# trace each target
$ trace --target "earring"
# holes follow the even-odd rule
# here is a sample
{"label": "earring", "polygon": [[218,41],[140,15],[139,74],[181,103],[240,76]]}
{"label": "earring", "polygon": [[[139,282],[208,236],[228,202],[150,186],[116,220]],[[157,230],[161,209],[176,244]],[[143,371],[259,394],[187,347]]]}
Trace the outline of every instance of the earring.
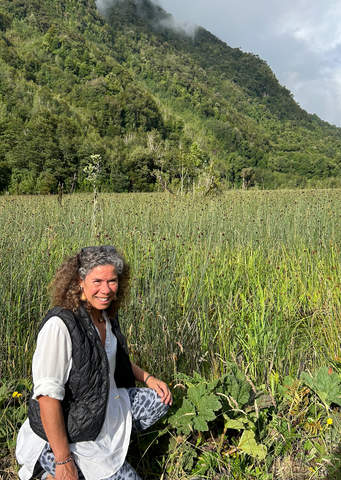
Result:
{"label": "earring", "polygon": [[87,300],[87,299],[84,293],[83,288],[82,286],[81,288],[81,292],[82,292],[80,297],[83,302]]}

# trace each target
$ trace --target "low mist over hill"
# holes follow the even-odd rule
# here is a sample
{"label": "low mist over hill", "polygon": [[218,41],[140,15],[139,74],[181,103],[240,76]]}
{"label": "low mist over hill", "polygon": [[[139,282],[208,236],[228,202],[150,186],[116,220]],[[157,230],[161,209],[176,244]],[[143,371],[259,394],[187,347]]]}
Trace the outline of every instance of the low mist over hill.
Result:
{"label": "low mist over hill", "polygon": [[[157,181],[155,171],[161,172],[168,185],[174,190],[184,183],[184,166],[191,158],[213,171],[222,186],[257,185],[261,187],[302,186],[308,184],[334,185],[339,182],[341,130],[302,110],[285,87],[281,86],[266,62],[254,55],[229,47],[202,27],[178,25],[170,14],[149,0],[100,0],[97,7],[93,0],[62,0],[57,3],[51,0],[1,0],[0,12],[0,191],[6,189],[13,193],[54,192],[61,181],[69,191],[75,180],[78,191],[89,189],[83,170],[93,153],[102,156],[101,189],[109,191],[153,191]],[[187,177],[195,174],[187,168]]]}

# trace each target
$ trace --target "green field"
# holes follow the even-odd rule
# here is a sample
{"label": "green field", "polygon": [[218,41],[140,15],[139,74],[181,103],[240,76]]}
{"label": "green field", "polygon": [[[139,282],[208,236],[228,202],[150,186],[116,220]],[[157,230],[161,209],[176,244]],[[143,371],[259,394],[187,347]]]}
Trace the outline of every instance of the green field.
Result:
{"label": "green field", "polygon": [[[191,375],[196,372],[208,380],[216,379],[226,373],[227,365],[233,361],[255,386],[274,395],[287,374],[296,380],[302,371],[312,371],[341,361],[340,326],[341,191],[336,190],[294,191],[234,191],[217,198],[176,199],[160,194],[101,194],[95,219],[93,215],[92,195],[65,196],[61,206],[56,196],[0,197],[1,252],[0,313],[0,388],[0,455],[1,463],[1,444],[11,446],[14,439],[13,432],[6,422],[6,408],[24,406],[23,399],[6,400],[6,395],[19,391],[24,379],[29,379],[37,326],[49,306],[47,287],[57,267],[63,258],[87,245],[112,244],[125,254],[132,268],[132,288],[128,306],[121,312],[120,321],[128,339],[133,360],[149,371],[171,383],[179,372]],[[256,477],[255,465],[249,476],[233,478],[272,478],[269,460]],[[322,438],[330,455],[333,441],[323,427],[315,438]],[[178,474],[172,478],[192,478]]]}

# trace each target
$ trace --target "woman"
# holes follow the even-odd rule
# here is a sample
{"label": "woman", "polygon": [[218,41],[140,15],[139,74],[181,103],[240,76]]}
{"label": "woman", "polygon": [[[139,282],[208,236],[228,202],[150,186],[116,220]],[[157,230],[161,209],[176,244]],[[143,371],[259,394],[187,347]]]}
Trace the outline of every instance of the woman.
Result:
{"label": "woman", "polygon": [[[19,473],[20,480],[29,480],[33,475],[34,470],[40,464],[46,472],[43,476],[60,480],[102,480],[136,480],[140,478],[132,467],[125,461],[131,433],[147,428],[166,413],[172,402],[172,397],[167,385],[143,370],[129,360],[126,341],[119,328],[117,312],[127,296],[129,288],[129,267],[113,246],[85,247],[80,253],[66,260],[59,269],[52,284],[53,307],[41,322],[32,366],[34,386],[29,405],[29,417],[19,431],[16,451],[18,462],[23,465]],[[135,380],[145,383],[149,388],[135,388]]]}

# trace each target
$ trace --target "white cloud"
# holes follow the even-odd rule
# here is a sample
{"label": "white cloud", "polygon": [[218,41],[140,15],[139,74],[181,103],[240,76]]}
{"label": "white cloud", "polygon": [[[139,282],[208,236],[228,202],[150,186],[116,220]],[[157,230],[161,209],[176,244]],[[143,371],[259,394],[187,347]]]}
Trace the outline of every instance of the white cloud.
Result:
{"label": "white cloud", "polygon": [[[159,21],[157,25],[163,27],[170,28],[174,29],[178,31],[184,31],[188,35],[192,37],[194,36],[197,29],[197,25],[187,20],[185,21],[177,21],[170,15],[169,17]],[[114,3],[122,2],[124,0],[95,0],[98,10],[100,14],[105,16],[110,8]],[[154,4],[158,5],[162,8],[161,0],[152,0]],[[142,3],[142,0],[135,0],[137,7]]]}
{"label": "white cloud", "polygon": [[324,52],[336,47],[341,42],[341,4],[337,1],[330,1],[322,2],[319,0],[307,1],[309,0],[302,0],[284,11],[284,15],[281,23],[282,31],[292,35],[296,38],[304,41],[313,51]]}

